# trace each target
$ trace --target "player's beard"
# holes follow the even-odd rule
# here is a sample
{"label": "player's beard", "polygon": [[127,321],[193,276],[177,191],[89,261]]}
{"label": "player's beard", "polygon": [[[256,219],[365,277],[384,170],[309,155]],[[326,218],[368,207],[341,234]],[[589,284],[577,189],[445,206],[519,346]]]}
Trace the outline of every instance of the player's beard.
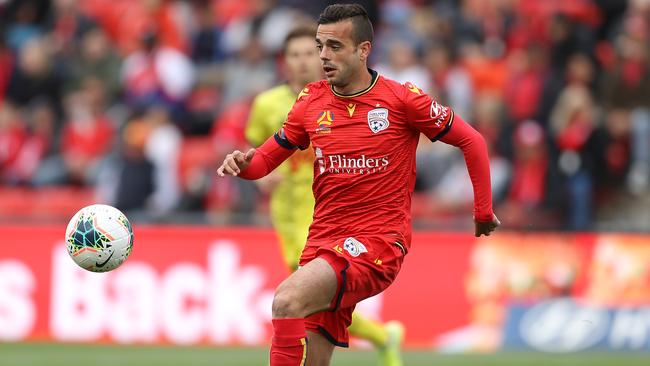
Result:
{"label": "player's beard", "polygon": [[338,88],[342,88],[346,86],[349,82],[349,69],[346,68],[344,69],[337,67],[334,76],[330,78],[327,78],[329,84],[333,86]]}

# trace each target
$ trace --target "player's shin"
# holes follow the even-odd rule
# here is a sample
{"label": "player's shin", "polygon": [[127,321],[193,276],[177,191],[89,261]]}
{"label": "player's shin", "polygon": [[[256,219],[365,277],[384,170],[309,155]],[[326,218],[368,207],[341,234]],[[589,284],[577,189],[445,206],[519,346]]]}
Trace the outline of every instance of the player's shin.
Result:
{"label": "player's shin", "polygon": [[282,319],[272,319],[273,329],[273,335],[270,354],[270,366],[304,366],[307,355],[307,337],[305,327],[304,318],[282,318]]}

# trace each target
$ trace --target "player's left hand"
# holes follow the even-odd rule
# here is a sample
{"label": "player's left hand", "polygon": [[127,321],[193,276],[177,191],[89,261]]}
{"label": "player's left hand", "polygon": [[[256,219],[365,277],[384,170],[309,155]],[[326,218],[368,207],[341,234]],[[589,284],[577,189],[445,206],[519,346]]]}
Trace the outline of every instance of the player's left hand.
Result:
{"label": "player's left hand", "polygon": [[487,222],[482,222],[475,219],[475,237],[479,237],[482,235],[489,236],[501,223],[494,213],[491,221]]}

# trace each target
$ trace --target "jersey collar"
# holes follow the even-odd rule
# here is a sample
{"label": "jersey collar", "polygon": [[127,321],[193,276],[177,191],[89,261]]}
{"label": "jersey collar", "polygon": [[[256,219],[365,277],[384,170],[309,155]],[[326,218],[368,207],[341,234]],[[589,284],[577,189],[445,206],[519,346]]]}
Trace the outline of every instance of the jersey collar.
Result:
{"label": "jersey collar", "polygon": [[376,71],[369,68],[368,69],[368,70],[371,74],[372,79],[371,80],[371,84],[365,89],[359,92],[352,94],[342,94],[335,91],[332,85],[330,85],[330,88],[333,94],[336,96],[344,98],[348,98],[360,96],[367,93],[374,87],[378,80],[379,76],[379,75]]}

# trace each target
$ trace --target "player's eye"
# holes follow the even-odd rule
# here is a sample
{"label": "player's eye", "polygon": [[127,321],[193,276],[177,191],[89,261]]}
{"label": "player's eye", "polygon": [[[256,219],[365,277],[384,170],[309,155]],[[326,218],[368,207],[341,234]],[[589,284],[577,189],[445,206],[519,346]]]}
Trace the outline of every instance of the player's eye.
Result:
{"label": "player's eye", "polygon": [[316,47],[319,51],[322,51],[323,46],[321,44],[317,44]]}

